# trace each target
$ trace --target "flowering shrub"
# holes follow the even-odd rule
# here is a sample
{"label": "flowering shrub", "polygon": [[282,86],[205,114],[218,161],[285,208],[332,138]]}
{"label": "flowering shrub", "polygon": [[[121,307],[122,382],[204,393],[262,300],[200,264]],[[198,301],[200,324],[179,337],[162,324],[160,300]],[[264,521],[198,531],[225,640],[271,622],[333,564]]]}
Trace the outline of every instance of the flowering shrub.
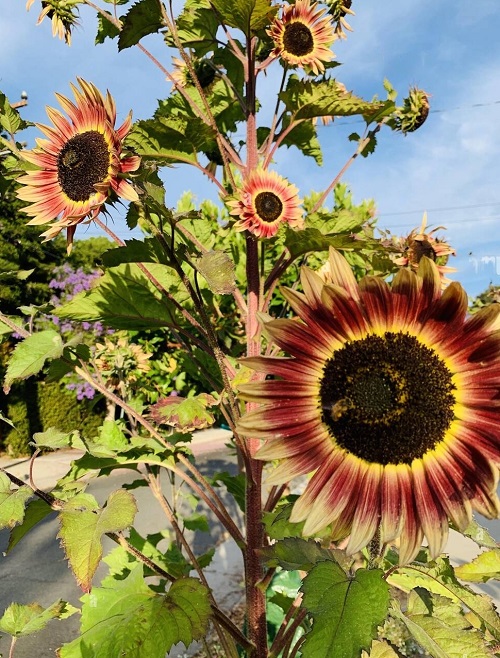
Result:
{"label": "flowering shrub", "polygon": [[[57,511],[61,544],[82,594],[81,634],[59,648],[60,658],[163,658],[176,643],[204,639],[213,625],[221,655],[254,658],[323,658],[392,657],[404,649],[441,658],[459,655],[490,656],[499,650],[500,619],[491,600],[472,591],[460,581],[485,581],[500,574],[497,543],[473,520],[474,511],[493,519],[500,513],[497,489],[500,458],[500,345],[498,305],[482,308],[469,318],[464,288],[443,280],[445,259],[453,250],[422,228],[411,233],[405,245],[377,238],[372,207],[354,208],[339,178],[357,161],[373,152],[379,130],[413,133],[429,118],[429,94],[412,87],[400,106],[390,82],[384,80],[385,99],[364,100],[334,78],[336,40],[347,36],[352,2],[299,0],[283,6],[268,0],[187,0],[179,14],[158,0],[98,6],[88,0],[43,0],[40,18],[50,17],[54,33],[69,43],[81,3],[98,11],[98,42],[116,37],[119,50],[137,46],[171,83],[152,118],[116,125],[117,112],[111,94],[78,77],[71,98],[57,94],[60,109],[47,108],[49,122],[32,150],[20,150],[13,133],[25,126],[5,98],[2,122],[13,138],[5,141],[13,154],[3,175],[15,179],[30,225],[45,225],[44,241],[65,232],[69,251],[81,223],[92,221],[119,245],[102,255],[103,273],[87,290],[83,274],[62,270],[55,284],[65,300],[57,309],[58,329],[23,326],[1,312],[2,332],[16,331],[22,338],[10,358],[3,389],[46,369],[49,378],[70,372],[105,398],[114,411],[90,441],[54,428],[33,438],[36,449],[78,447],[85,452],[51,493],[27,486],[6,470],[0,474],[0,523],[15,528],[16,541],[47,513]],[[209,528],[207,520],[178,504],[186,487],[192,493],[183,500],[210,511],[242,556],[245,606],[243,623],[224,608],[206,575],[215,550],[199,554],[187,531]],[[354,152],[322,192],[310,192],[278,172],[278,149],[288,147],[317,164],[323,163],[318,124],[356,115],[366,128],[349,136]],[[230,428],[239,474],[201,472],[188,445],[219,416]],[[221,203],[169,208],[170,195],[158,173],[166,165],[191,166],[209,178]],[[169,347],[176,347],[176,364],[200,386],[195,395],[172,396],[171,363],[162,362],[169,390],[161,387],[162,369],[151,365],[152,350],[128,343],[130,335],[161,328]],[[12,634],[11,657],[18,636],[72,612],[59,600],[51,607],[11,605],[0,620],[0,630]],[[107,474],[125,466],[138,475],[133,485],[113,492],[102,507],[79,479],[89,473]],[[132,489],[146,484],[166,518],[144,538],[133,526],[139,507]],[[450,527],[489,549],[470,563],[454,569],[444,553]],[[108,205],[128,200],[127,226],[144,228],[145,239],[121,241],[103,220]],[[147,34],[177,51],[171,71],[141,43]],[[99,587],[95,580],[105,534],[118,545],[105,559],[110,571]],[[157,398],[130,394],[138,379],[154,381]],[[66,333],[69,322],[79,322],[88,339]],[[95,340],[95,325],[118,333]]]}

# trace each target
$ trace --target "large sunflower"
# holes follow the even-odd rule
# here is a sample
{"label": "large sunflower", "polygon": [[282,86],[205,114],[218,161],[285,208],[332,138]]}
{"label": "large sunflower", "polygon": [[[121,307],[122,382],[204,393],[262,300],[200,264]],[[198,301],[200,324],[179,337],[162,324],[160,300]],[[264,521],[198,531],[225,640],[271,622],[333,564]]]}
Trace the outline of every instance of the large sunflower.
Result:
{"label": "large sunflower", "polygon": [[325,71],[324,63],[332,60],[335,54],[329,49],[334,40],[334,30],[331,20],[326,14],[326,9],[318,9],[317,3],[312,3],[308,0],[297,0],[295,4],[287,6],[283,10],[281,18],[276,18],[268,31],[269,36],[273,39],[275,46],[272,55],[283,59],[291,65],[307,69],[316,75]]}
{"label": "large sunflower", "polygon": [[440,554],[448,534],[448,518],[462,531],[470,522],[472,508],[491,518],[499,515],[500,505],[496,492],[500,454],[500,354],[499,305],[493,305],[466,319],[467,295],[458,283],[451,283],[442,294],[439,274],[433,261],[423,258],[418,271],[400,270],[389,287],[381,278],[369,276],[357,283],[345,259],[332,249],[330,263],[333,284],[326,285],[317,274],[303,267],[302,273],[303,294],[290,289],[283,292],[300,320],[282,319],[266,322],[267,333],[290,357],[252,357],[245,362],[263,374],[279,378],[241,386],[242,398],[263,405],[243,416],[238,429],[244,435],[266,439],[256,458],[281,461],[270,478],[273,483],[284,482],[300,474],[315,472],[292,510],[291,521],[304,522],[304,534],[311,535],[330,525],[334,541],[350,536],[346,550],[353,554],[377,536],[383,545],[400,538],[400,561],[409,562],[416,556],[425,534],[432,556]]}
{"label": "large sunflower", "polygon": [[279,229],[280,224],[284,222],[295,228],[301,227],[303,223],[302,211],[300,207],[302,201],[298,196],[298,189],[284,178],[275,172],[262,169],[255,169],[250,174],[234,197],[228,200],[227,204],[230,208],[230,214],[238,216],[239,220],[234,225],[235,230],[240,231],[246,230],[260,238],[268,238],[274,236]]}
{"label": "large sunflower", "polygon": [[141,162],[138,156],[123,156],[122,143],[131,126],[130,114],[119,128],[115,129],[116,111],[114,102],[108,91],[105,99],[94,85],[78,78],[81,90],[72,85],[76,105],[64,96],[55,94],[69,119],[65,118],[58,110],[48,107],[47,113],[54,127],[37,124],[48,139],[37,139],[37,148],[21,153],[25,159],[41,168],[29,171],[17,180],[25,186],[18,190],[17,195],[21,199],[32,203],[23,210],[33,218],[27,223],[37,225],[50,224],[50,228],[41,235],[48,241],[66,229],[69,249],[77,225],[86,219],[91,220],[96,218],[106,200],[112,193],[131,201],[138,201],[138,196],[132,185],[122,177],[127,173],[136,170]]}

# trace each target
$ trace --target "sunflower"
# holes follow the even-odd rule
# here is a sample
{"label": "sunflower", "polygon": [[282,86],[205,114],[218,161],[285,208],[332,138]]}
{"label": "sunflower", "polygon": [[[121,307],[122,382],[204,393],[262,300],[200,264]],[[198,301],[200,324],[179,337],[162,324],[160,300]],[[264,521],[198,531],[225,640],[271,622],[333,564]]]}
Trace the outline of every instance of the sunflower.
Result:
{"label": "sunflower", "polygon": [[[42,0],[41,4],[42,10],[38,17],[37,26],[43,21],[46,16],[50,18],[52,23],[52,33],[53,37],[58,36],[60,40],[64,39],[67,45],[71,45],[71,39],[72,29],[78,25],[78,11],[77,7],[81,0]],[[26,9],[29,10],[34,2],[34,0],[27,0]]]}
{"label": "sunflower", "polygon": [[275,47],[271,54],[275,57],[280,57],[293,66],[297,66],[309,70],[316,75],[325,71],[324,62],[332,61],[334,54],[329,48],[334,40],[334,31],[332,23],[329,17],[325,15],[327,9],[317,9],[317,3],[311,4],[310,0],[297,0],[295,4],[287,6],[283,10],[281,18],[276,18],[267,32],[274,42]]}
{"label": "sunflower", "polygon": [[286,223],[295,228],[301,228],[303,224],[302,211],[300,207],[302,201],[298,196],[297,188],[275,172],[261,169],[255,169],[250,174],[234,198],[227,201],[227,205],[231,208],[230,214],[240,217],[233,228],[238,231],[246,230],[258,237],[268,238],[274,236],[277,232],[281,223]]}
{"label": "sunflower", "polygon": [[312,535],[330,525],[333,541],[349,537],[346,551],[352,555],[377,537],[383,546],[399,538],[401,563],[415,559],[425,534],[432,557],[440,553],[448,535],[448,518],[461,531],[470,523],[472,508],[490,518],[499,516],[500,504],[496,492],[500,459],[500,354],[499,305],[493,305],[466,319],[467,295],[455,281],[442,293],[439,274],[433,261],[423,258],[417,273],[405,269],[398,272],[390,286],[379,277],[367,276],[357,283],[345,259],[332,249],[330,257],[333,284],[327,285],[312,271],[303,267],[301,276],[304,293],[285,289],[284,295],[300,319],[277,319],[264,324],[268,334],[290,357],[251,357],[245,362],[263,375],[278,377],[241,386],[241,398],[262,405],[243,416],[238,429],[243,435],[267,440],[257,452],[256,458],[280,462],[269,480],[274,483],[285,482],[300,474],[314,473],[292,509],[291,522],[304,522],[304,535]]}
{"label": "sunflower", "polygon": [[132,185],[123,178],[124,174],[136,170],[141,162],[138,156],[123,156],[122,143],[131,126],[131,114],[119,128],[115,129],[116,111],[113,99],[108,92],[105,99],[93,84],[78,79],[81,90],[72,85],[76,105],[64,96],[55,94],[70,119],[65,118],[58,110],[48,107],[47,113],[54,127],[37,124],[48,139],[37,139],[37,148],[22,153],[25,160],[40,168],[29,171],[17,180],[25,186],[18,190],[17,195],[21,200],[31,202],[23,211],[33,218],[27,223],[35,225],[50,224],[50,228],[41,235],[47,240],[52,239],[66,228],[67,232],[68,251],[70,250],[77,225],[87,219],[91,221],[97,217],[106,201],[112,193],[131,201],[138,201],[138,196]]}

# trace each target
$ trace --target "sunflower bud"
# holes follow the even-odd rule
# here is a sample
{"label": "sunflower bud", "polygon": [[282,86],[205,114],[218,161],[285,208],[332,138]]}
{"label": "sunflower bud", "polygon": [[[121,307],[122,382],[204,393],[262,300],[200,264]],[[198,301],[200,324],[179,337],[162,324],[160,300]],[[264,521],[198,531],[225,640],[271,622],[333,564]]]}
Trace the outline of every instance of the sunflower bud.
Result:
{"label": "sunflower bud", "polygon": [[351,31],[352,33],[352,28],[346,20],[346,15],[354,15],[354,12],[351,8],[352,4],[352,0],[328,0],[327,3],[329,6],[328,12],[332,17],[335,24],[334,31],[337,38],[346,39],[346,35],[344,30]]}
{"label": "sunflower bud", "polygon": [[[63,37],[67,45],[71,45],[71,34],[72,28],[78,24],[78,11],[73,10],[80,2],[80,0],[41,0],[42,9],[37,20],[37,24],[40,24],[46,16],[52,20],[52,36],[58,36],[62,41]],[[26,9],[29,10],[35,0],[27,0]]]}
{"label": "sunflower bud", "polygon": [[416,130],[421,127],[428,117],[430,105],[429,102],[429,95],[424,91],[415,87],[410,89],[409,96],[404,100],[403,106],[396,117],[395,121],[396,125],[396,129],[401,131],[405,135]]}

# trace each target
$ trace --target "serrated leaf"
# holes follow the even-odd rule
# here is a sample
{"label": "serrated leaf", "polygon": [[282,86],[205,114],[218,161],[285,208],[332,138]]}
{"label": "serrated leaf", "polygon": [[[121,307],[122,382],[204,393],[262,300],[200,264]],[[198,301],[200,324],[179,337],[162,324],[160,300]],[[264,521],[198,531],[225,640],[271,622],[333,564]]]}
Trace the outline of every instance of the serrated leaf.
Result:
{"label": "serrated leaf", "polygon": [[0,125],[4,130],[10,134],[14,134],[18,131],[27,128],[30,124],[21,119],[19,114],[11,105],[4,93],[0,92]]}
{"label": "serrated leaf", "polygon": [[216,9],[221,15],[223,20],[226,25],[240,29],[244,34],[248,35],[253,31],[257,31],[263,29],[269,25],[278,9],[277,5],[274,8],[269,0],[213,0],[213,4]]}
{"label": "serrated leaf", "polygon": [[324,116],[344,116],[361,115],[365,117],[370,117],[384,109],[394,109],[394,103],[388,101],[384,102],[378,101],[373,102],[367,101],[347,91],[343,85],[334,79],[315,81],[300,79],[293,74],[289,79],[286,89],[280,94],[280,98],[284,103],[287,109],[295,119],[305,119]]}
{"label": "serrated leaf", "polygon": [[495,548],[498,546],[498,542],[492,537],[488,530],[481,526],[473,519],[467,528],[463,532],[464,535],[470,538],[478,544],[479,546],[489,548]]}
{"label": "serrated leaf", "polygon": [[240,473],[236,475],[232,475],[227,472],[217,472],[212,479],[212,484],[216,485],[219,483],[223,483],[230,494],[233,496],[241,511],[245,512],[246,496],[246,478],[244,474]]}
{"label": "serrated leaf", "polygon": [[455,568],[455,573],[458,578],[471,582],[486,582],[492,578],[500,579],[500,549],[495,549],[481,553],[470,562],[459,566]]}
{"label": "serrated leaf", "polygon": [[205,514],[199,513],[195,513],[191,515],[183,518],[183,522],[185,527],[189,530],[194,531],[209,532],[209,526],[207,518]]}
{"label": "serrated leaf", "polygon": [[63,344],[60,336],[55,330],[44,330],[31,335],[16,345],[8,364],[7,370],[4,383],[4,390],[7,394],[14,379],[25,379],[39,372],[45,364],[46,360],[60,357],[63,351]]}
{"label": "serrated leaf", "polygon": [[133,5],[122,20],[122,29],[119,35],[118,42],[118,47],[119,51],[137,44],[143,37],[149,34],[158,32],[163,26],[159,2],[156,0],[141,0]]}
{"label": "serrated leaf", "polygon": [[264,558],[267,564],[272,567],[278,566],[287,570],[309,570],[320,561],[332,561],[333,557],[332,553],[313,540],[307,540],[300,538],[287,538],[276,542],[271,546],[261,549],[260,553]]}
{"label": "serrated leaf", "polygon": [[225,252],[219,251],[210,251],[195,260],[195,265],[198,270],[206,280],[211,291],[218,294],[230,294],[236,286],[235,273],[235,266],[233,261]]}
{"label": "serrated leaf", "polygon": [[120,34],[120,30],[115,24],[98,14],[97,18],[98,22],[97,35],[96,33],[95,43],[96,45],[101,44],[108,38],[114,39]]}
{"label": "serrated leaf", "polygon": [[78,494],[65,503],[63,509],[59,514],[60,530],[58,534],[68,560],[78,582],[84,591],[90,591],[92,578],[102,557],[102,536],[108,532],[119,532],[132,525],[137,509],[134,497],[128,492],[122,489],[114,492],[109,496],[106,506],[100,509],[94,497],[88,494]]}
{"label": "serrated leaf", "polygon": [[[319,166],[323,166],[323,159],[320,142],[317,137],[317,132],[315,126],[310,121],[304,121],[293,128],[285,137],[282,142],[286,147],[296,146],[305,156],[312,157]],[[286,120],[283,123],[283,128],[286,128],[290,121]]]}
{"label": "serrated leaf", "polygon": [[289,519],[293,507],[293,503],[286,503],[278,506],[271,512],[265,512],[263,515],[263,521],[267,533],[271,539],[279,540],[288,537],[301,537],[304,522],[296,523],[291,523]]}
{"label": "serrated leaf", "polygon": [[32,528],[54,511],[44,500],[38,499],[31,500],[26,506],[25,509],[24,517],[21,524],[16,526],[10,531],[9,541],[7,549],[7,553],[11,551]]}
{"label": "serrated leaf", "polygon": [[[58,316],[62,319],[91,322],[100,321],[115,329],[150,329],[172,324],[175,312],[173,304],[162,295],[135,263],[110,268],[94,288],[76,295],[71,301],[58,308]],[[147,268],[154,278],[181,303],[186,302],[188,296],[182,288],[180,282],[171,269],[162,264],[148,263]]]}
{"label": "serrated leaf", "polygon": [[305,578],[302,587],[304,607],[309,611],[314,621],[312,629],[306,636],[305,641],[301,648],[302,658],[354,658],[359,655],[362,649],[367,649],[377,634],[377,628],[385,619],[389,604],[389,588],[380,570],[358,569],[354,576],[349,576],[334,562],[321,562],[315,566]]}
{"label": "serrated leaf", "polygon": [[52,427],[43,432],[38,432],[33,434],[33,440],[31,443],[37,448],[49,448],[54,450],[71,447],[82,449],[85,449],[85,445],[81,440],[77,431],[68,433],[62,432],[55,428]]}
{"label": "serrated leaf", "polygon": [[29,486],[22,486],[15,489],[11,489],[11,483],[9,477],[0,471],[0,528],[13,527],[17,524],[22,522],[25,512],[25,502],[34,494]]}
{"label": "serrated leaf", "polygon": [[402,612],[398,601],[393,601],[392,614],[404,623],[410,633],[420,646],[434,658],[491,658],[491,653],[486,646],[480,633],[472,628],[464,630],[450,627],[438,619],[430,615],[415,615],[407,616]]}
{"label": "serrated leaf", "polygon": [[185,398],[178,396],[171,396],[163,398],[150,407],[150,413],[154,420],[159,424],[167,424],[181,431],[191,431],[197,429],[204,429],[212,425],[215,421],[214,415],[207,409],[217,404],[215,398],[204,393],[198,395],[190,398]]}
{"label": "serrated leaf", "polygon": [[25,605],[14,603],[7,608],[0,620],[0,630],[15,637],[20,637],[32,634],[45,628],[50,620],[58,618],[65,618],[76,612],[76,608],[62,600],[58,600],[46,609],[37,603],[33,603]]}
{"label": "serrated leaf", "polygon": [[453,568],[450,564],[448,558],[440,557],[431,563],[431,566],[417,565],[401,567],[387,578],[388,583],[408,593],[417,587],[421,587],[431,592],[459,602],[475,615],[483,628],[489,631],[496,639],[500,641],[500,618],[491,600],[488,596],[475,593],[468,587],[460,583],[457,579]]}
{"label": "serrated leaf", "polygon": [[115,421],[105,420],[100,428],[98,437],[93,441],[88,443],[87,449],[90,454],[96,457],[113,457],[120,452],[130,448],[130,441],[127,439],[118,425]]}
{"label": "serrated leaf", "polygon": [[[216,35],[219,25],[216,14],[210,4],[209,0],[187,0],[181,13],[176,20],[176,24],[178,36],[185,48],[191,48],[196,51],[197,56],[205,55],[208,51],[213,51],[217,43]],[[168,45],[173,45],[173,41],[168,34],[167,41]]]}
{"label": "serrated leaf", "polygon": [[292,257],[296,258],[309,252],[328,251],[331,246],[337,249],[361,249],[367,245],[364,242],[348,235],[324,235],[316,228],[307,228],[297,231],[289,229],[286,232],[285,245]]}
{"label": "serrated leaf", "polygon": [[168,264],[166,258],[157,240],[152,238],[147,238],[144,240],[133,239],[125,241],[125,246],[112,248],[104,252],[101,257],[105,267],[109,268],[118,266],[125,263],[149,263],[147,262]]}
{"label": "serrated leaf", "polygon": [[60,658],[81,658],[86,655],[95,658],[108,658],[112,656],[126,656],[130,658],[164,658],[174,643],[183,642],[187,648],[193,640],[200,639],[206,634],[211,610],[207,590],[199,581],[193,578],[180,579],[173,584],[166,595],[155,594],[144,582],[141,566],[136,566],[125,579],[107,583],[107,587],[95,588],[91,594],[83,596],[82,619],[82,636],[58,650]]}

